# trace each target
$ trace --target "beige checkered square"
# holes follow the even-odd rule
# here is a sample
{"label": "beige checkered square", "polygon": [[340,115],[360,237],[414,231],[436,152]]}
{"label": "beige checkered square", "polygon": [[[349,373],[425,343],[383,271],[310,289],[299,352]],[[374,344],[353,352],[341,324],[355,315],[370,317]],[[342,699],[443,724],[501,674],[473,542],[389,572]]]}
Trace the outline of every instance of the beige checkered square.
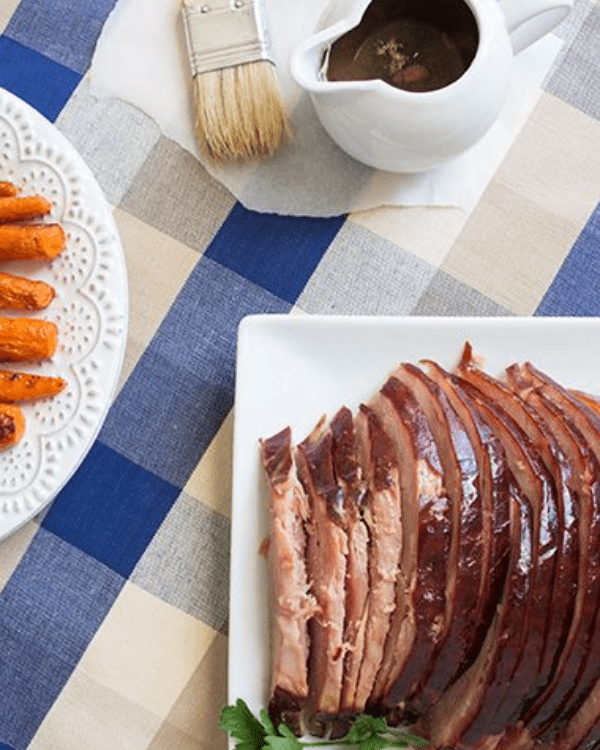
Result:
{"label": "beige checkered square", "polygon": [[0,591],[5,587],[26,551],[33,537],[39,528],[37,521],[32,520],[11,535],[0,544]]}
{"label": "beige checkered square", "polygon": [[127,379],[199,258],[199,254],[181,243],[122,210],[116,209],[114,213],[125,254],[128,274],[129,294],[129,324],[127,348],[121,380],[121,385]]}
{"label": "beige checkered square", "polygon": [[20,3],[20,0],[4,0],[0,5],[0,33],[4,32],[8,23],[15,12],[17,8]]}
{"label": "beige checkered square", "polygon": [[230,412],[224,421],[184,488],[185,492],[190,496],[200,501],[207,507],[231,519],[232,455],[233,431],[233,412]]}
{"label": "beige checkered square", "polygon": [[459,208],[447,207],[383,207],[372,211],[354,212],[349,218],[350,222],[358,224],[422,259],[436,268],[440,265],[460,233],[468,219],[468,214]]}
{"label": "beige checkered square", "polygon": [[535,311],[597,202],[600,191],[600,123],[550,95],[545,94],[454,246],[441,266],[444,271],[471,286],[516,314],[530,315]]}
{"label": "beige checkered square", "polygon": [[214,640],[204,659],[181,694],[166,720],[155,736],[148,750],[219,750],[225,750],[227,743],[226,735],[218,726],[220,713],[227,700],[226,678],[227,668],[227,638],[219,634]]}
{"label": "beige checkered square", "polygon": [[203,659],[216,635],[214,630],[186,613],[164,602],[133,584],[127,582],[82,658],[77,669],[90,679],[163,720],[167,715]]}
{"label": "beige checkered square", "polygon": [[116,691],[94,680],[80,670],[76,670],[45,718],[29,746],[28,750],[102,750],[109,748],[121,750],[146,750],[161,725],[161,719]]}

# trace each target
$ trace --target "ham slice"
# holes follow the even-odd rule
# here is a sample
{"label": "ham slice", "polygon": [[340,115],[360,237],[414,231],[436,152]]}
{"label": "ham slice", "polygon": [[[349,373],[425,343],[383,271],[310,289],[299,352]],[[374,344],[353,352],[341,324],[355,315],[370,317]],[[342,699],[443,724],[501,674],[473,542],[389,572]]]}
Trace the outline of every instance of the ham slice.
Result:
{"label": "ham slice", "polygon": [[495,613],[505,579],[509,552],[509,525],[508,482],[513,481],[508,468],[503,447],[488,424],[484,421],[462,390],[453,382],[452,375],[435,362],[424,360],[429,376],[442,389],[460,418],[475,452],[477,464],[482,507],[483,540],[481,561],[481,588],[478,596],[479,608],[477,619],[480,623],[480,631],[473,644],[475,654]]}
{"label": "ham slice", "polygon": [[538,693],[549,681],[549,675],[541,672],[546,641],[547,606],[552,596],[556,567],[558,543],[558,530],[555,487],[547,471],[532,449],[524,433],[497,404],[489,401],[475,387],[458,377],[457,382],[472,400],[475,406],[503,444],[508,463],[522,494],[530,504],[533,520],[533,573],[528,615],[521,623],[520,631],[513,641],[506,644],[506,658],[514,659],[514,668],[509,682],[504,685],[496,684],[493,689],[498,693],[494,714],[486,720],[480,715],[466,733],[464,739],[468,745],[473,745],[487,735],[501,735],[507,725],[522,716],[528,696]]}
{"label": "ham slice", "polygon": [[333,438],[333,460],[342,506],[342,520],[347,536],[348,551],[347,562],[344,637],[345,651],[340,709],[342,716],[355,714],[357,710],[355,699],[358,679],[363,658],[368,611],[367,600],[369,589],[369,534],[364,518],[367,486],[358,457],[353,413],[346,407],[342,407],[333,418],[330,426]]}
{"label": "ham slice", "polygon": [[569,642],[569,632],[574,626],[573,618],[579,575],[579,495],[572,481],[575,469],[543,417],[520,398],[505,384],[482,371],[476,366],[469,346],[466,346],[459,368],[460,374],[486,398],[501,406],[504,411],[519,427],[528,440],[531,447],[539,456],[554,485],[556,492],[557,530],[557,551],[555,576],[545,635],[545,643],[539,671],[539,684],[533,688],[526,700],[526,704],[536,701],[539,696],[535,692],[541,686],[544,691],[549,688],[543,684],[547,677],[553,673]]}
{"label": "ham slice", "polygon": [[369,530],[369,589],[367,601],[367,617],[363,656],[353,706],[355,713],[364,711],[382,662],[384,647],[396,601],[396,588],[402,545],[402,526],[398,464],[392,443],[375,413],[367,405],[361,405],[356,421],[360,460],[368,486],[365,513],[365,520]]}
{"label": "ham slice", "polygon": [[308,576],[306,566],[306,539],[305,526],[309,517],[309,507],[305,493],[297,478],[290,427],[260,442],[261,457],[269,488],[269,506],[271,514],[271,526],[268,556],[270,570],[271,598],[273,605],[271,634],[272,646],[272,672],[269,713],[275,723],[287,722],[298,735],[303,731],[301,712],[308,695],[307,665],[309,649],[307,624],[314,611],[315,602],[309,591]]}
{"label": "ham slice", "polygon": [[452,534],[449,555],[446,561],[447,572],[446,597],[446,631],[438,643],[429,671],[423,671],[418,685],[409,697],[411,710],[420,714],[436,702],[444,691],[464,670],[472,661],[475,640],[479,635],[482,607],[481,597],[483,584],[481,560],[489,543],[489,535],[484,541],[484,525],[477,458],[465,426],[442,389],[420,369],[410,364],[404,364],[395,370],[393,375],[408,388],[426,415],[437,446],[452,514]]}
{"label": "ham slice", "polygon": [[[589,642],[574,687],[569,690],[559,711],[555,711],[550,722],[543,730],[536,733],[540,747],[550,747],[562,750],[575,750],[589,733],[591,738],[600,719],[600,665],[597,656],[600,645],[600,612],[596,606],[595,613],[588,613],[593,619]],[[529,401],[541,395],[559,409],[567,424],[573,425],[586,442],[595,460],[600,463],[600,421],[596,412],[586,404],[529,363],[525,363],[522,367],[512,369],[513,381],[518,377],[520,391]],[[589,540],[587,548],[583,550],[587,556],[588,576],[597,570],[600,547],[596,537]],[[597,483],[591,482],[590,534],[598,534],[597,497]]]}
{"label": "ham slice", "polygon": [[436,443],[425,414],[407,387],[395,377],[390,377],[371,404],[393,441],[400,469],[404,543],[401,561],[401,573],[396,591],[396,608],[385,647],[383,660],[370,701],[372,705],[403,711],[406,699],[414,690],[424,670],[428,669],[447,630],[447,597],[454,594],[449,588],[456,576],[449,575],[445,562],[450,556],[453,514],[450,500],[444,488],[443,471]]}
{"label": "ham slice", "polygon": [[569,393],[593,411],[600,414],[600,397],[578,390],[574,389],[570,389]]}
{"label": "ham slice", "polygon": [[[417,723],[414,729],[431,740],[431,748],[469,748],[473,746],[461,739],[477,719],[484,725],[494,716],[498,696],[509,679],[514,667],[514,660],[505,645],[519,640],[519,634],[528,615],[533,568],[532,549],[533,520],[530,505],[520,494],[515,484],[509,479],[507,489],[509,507],[510,551],[505,579],[501,588],[496,611],[478,655],[474,662],[444,694],[441,698]],[[483,739],[486,743],[490,738],[484,735]],[[476,747],[481,748],[483,743],[478,742]]]}
{"label": "ham slice", "polygon": [[330,430],[318,437],[310,436],[298,445],[296,456],[298,475],[303,486],[310,506],[310,519],[307,529],[307,570],[318,609],[309,623],[310,648],[308,663],[308,695],[305,707],[308,727],[313,734],[322,736],[339,716],[344,658],[345,584],[347,561],[347,537],[339,518],[339,492],[333,466],[333,438]]}

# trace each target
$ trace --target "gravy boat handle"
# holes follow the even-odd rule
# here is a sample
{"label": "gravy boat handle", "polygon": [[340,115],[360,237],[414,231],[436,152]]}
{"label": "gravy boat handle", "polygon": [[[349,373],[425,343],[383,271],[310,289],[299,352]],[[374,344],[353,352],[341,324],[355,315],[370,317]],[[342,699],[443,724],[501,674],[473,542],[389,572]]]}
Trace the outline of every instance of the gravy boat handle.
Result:
{"label": "gravy boat handle", "polygon": [[506,27],[510,37],[514,53],[518,53],[546,35],[567,17],[573,6],[574,0],[503,0],[498,4],[505,18]]}

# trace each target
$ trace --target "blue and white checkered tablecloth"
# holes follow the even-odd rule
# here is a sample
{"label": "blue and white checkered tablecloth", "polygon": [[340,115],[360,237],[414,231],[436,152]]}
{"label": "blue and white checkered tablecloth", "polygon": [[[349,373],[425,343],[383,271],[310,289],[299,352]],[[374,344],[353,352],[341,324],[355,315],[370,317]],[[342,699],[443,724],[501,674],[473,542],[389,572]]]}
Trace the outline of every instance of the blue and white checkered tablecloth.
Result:
{"label": "blue and white checkered tablecloth", "polygon": [[579,0],[563,34],[564,44],[529,118],[474,210],[467,214],[457,208],[383,208],[327,218],[265,214],[246,209],[183,148],[163,134],[152,118],[124,101],[93,98],[87,85],[95,45],[116,0],[1,0],[0,5],[0,86],[22,98],[55,124],[89,164],[112,209],[123,245],[129,278],[129,333],[122,377],[107,418],[85,461],[48,509],[0,543],[0,750],[212,750],[226,746],[217,724],[220,708],[226,701],[232,432],[237,328],[243,317],[255,313],[458,316],[599,316],[600,303],[600,1]]}

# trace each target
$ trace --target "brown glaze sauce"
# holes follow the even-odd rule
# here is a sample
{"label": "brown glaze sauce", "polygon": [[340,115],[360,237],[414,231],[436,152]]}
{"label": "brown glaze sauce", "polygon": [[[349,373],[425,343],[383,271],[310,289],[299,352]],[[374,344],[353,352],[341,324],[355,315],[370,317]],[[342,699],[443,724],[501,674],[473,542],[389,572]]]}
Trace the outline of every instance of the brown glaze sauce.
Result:
{"label": "brown glaze sauce", "polygon": [[359,25],[335,41],[330,48],[326,65],[326,78],[331,81],[365,80],[380,79],[392,86],[409,91],[420,92],[440,89],[459,79],[469,67],[476,53],[479,39],[477,24],[471,11],[463,0],[440,0],[436,2],[425,0],[374,0],[367,9]]}

